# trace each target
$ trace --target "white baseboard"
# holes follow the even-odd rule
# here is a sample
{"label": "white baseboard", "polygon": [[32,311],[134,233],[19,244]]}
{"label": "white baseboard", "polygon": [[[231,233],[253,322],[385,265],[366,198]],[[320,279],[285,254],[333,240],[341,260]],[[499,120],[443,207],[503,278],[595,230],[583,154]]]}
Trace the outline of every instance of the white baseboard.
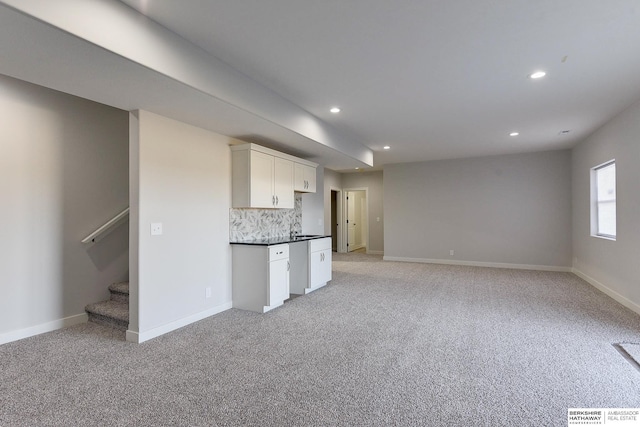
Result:
{"label": "white baseboard", "polygon": [[0,345],[10,342],[49,332],[78,324],[87,322],[88,316],[86,312],[81,314],[71,316],[34,326],[18,330],[0,334]]}
{"label": "white baseboard", "polygon": [[165,334],[203,319],[222,312],[232,308],[232,302],[229,302],[189,316],[152,329],[141,333],[139,332],[128,330],[126,332],[126,340],[130,342],[141,343]]}
{"label": "white baseboard", "polygon": [[384,256],[382,260],[389,261],[395,261],[420,263],[437,264],[470,266],[515,269],[562,272],[571,272],[573,268],[569,267],[555,266],[536,265],[520,264],[502,263],[482,262],[470,261],[450,260],[434,259],[414,258],[400,257]]}
{"label": "white baseboard", "polygon": [[640,306],[622,295],[603,284],[595,279],[585,274],[579,270],[573,267],[572,271],[573,273],[593,286],[626,307],[639,314],[640,314]]}
{"label": "white baseboard", "polygon": [[376,255],[383,255],[384,253],[384,251],[371,250],[367,250],[366,252],[367,254]]}

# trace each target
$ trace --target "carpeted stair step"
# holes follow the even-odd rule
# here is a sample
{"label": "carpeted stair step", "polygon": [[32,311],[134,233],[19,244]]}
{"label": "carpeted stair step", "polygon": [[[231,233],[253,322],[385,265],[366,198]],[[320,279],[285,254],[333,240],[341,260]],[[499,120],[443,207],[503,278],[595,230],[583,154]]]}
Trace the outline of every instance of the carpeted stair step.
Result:
{"label": "carpeted stair step", "polygon": [[121,282],[117,283],[109,285],[109,290],[111,294],[111,301],[115,301],[128,303],[129,299],[129,282]]}
{"label": "carpeted stair step", "polygon": [[111,300],[90,304],[85,307],[85,309],[88,313],[89,321],[100,324],[113,327],[120,330],[126,331],[129,323],[129,308],[128,303]]}

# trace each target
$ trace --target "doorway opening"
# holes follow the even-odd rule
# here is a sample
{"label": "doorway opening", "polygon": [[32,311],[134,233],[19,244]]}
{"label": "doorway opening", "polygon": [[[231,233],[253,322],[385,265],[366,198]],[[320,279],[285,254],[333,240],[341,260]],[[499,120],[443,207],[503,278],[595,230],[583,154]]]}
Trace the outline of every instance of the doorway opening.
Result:
{"label": "doorway opening", "polygon": [[367,188],[355,188],[353,189],[344,189],[345,199],[344,203],[345,207],[345,216],[344,220],[345,230],[343,233],[346,241],[346,252],[362,251],[366,252],[368,241],[368,215],[367,192]]}
{"label": "doorway opening", "polygon": [[338,249],[338,244],[337,240],[338,232],[337,233],[338,227],[338,209],[337,207],[338,203],[339,191],[335,190],[331,190],[331,236],[333,236],[332,243],[332,251],[337,253]]}

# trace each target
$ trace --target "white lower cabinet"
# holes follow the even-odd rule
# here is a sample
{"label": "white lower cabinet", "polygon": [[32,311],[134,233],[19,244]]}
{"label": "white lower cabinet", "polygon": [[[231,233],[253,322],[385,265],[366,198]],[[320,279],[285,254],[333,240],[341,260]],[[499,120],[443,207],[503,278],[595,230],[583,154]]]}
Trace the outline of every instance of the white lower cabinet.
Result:
{"label": "white lower cabinet", "polygon": [[285,300],[289,298],[289,274],[290,264],[288,243],[270,246],[250,245],[232,245],[233,254],[232,259],[233,307],[241,309],[264,313],[273,309],[283,304]]}
{"label": "white lower cabinet", "polygon": [[332,262],[331,238],[327,237],[300,242],[290,243],[291,248],[290,253],[291,261],[290,292],[294,294],[306,294],[327,284],[332,278],[331,262]]}

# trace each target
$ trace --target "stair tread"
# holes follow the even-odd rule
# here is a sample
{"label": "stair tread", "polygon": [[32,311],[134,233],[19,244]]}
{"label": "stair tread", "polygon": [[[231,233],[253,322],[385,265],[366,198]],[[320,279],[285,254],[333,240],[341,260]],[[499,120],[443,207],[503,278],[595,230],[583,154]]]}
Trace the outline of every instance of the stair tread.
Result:
{"label": "stair tread", "polygon": [[129,295],[129,283],[130,282],[126,281],[124,282],[114,283],[109,286],[109,291],[114,292],[125,294]]}
{"label": "stair tread", "polygon": [[128,322],[129,318],[129,308],[128,303],[121,302],[110,300],[104,301],[87,305],[84,309],[88,312],[93,313],[118,320]]}

